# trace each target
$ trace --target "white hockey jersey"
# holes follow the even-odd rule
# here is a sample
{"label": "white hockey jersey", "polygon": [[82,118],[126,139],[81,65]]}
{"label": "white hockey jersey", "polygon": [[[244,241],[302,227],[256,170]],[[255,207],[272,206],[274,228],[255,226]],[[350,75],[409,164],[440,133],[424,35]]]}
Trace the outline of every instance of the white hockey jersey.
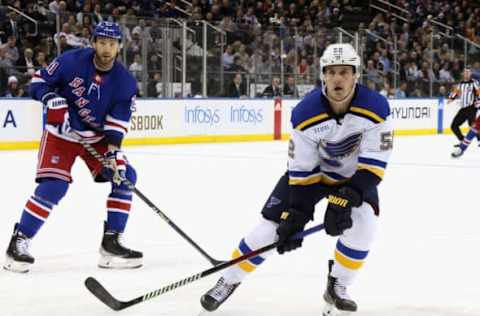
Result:
{"label": "white hockey jersey", "polygon": [[392,149],[393,141],[393,126],[388,102],[384,97],[362,85],[357,83],[354,96],[346,114],[339,116],[333,113],[327,99],[322,93],[320,89],[316,89],[307,95],[293,110],[291,118],[292,128],[289,149],[289,160],[288,164],[289,184],[291,188],[316,184],[334,185],[348,182],[359,191],[369,190],[376,186],[383,178]]}

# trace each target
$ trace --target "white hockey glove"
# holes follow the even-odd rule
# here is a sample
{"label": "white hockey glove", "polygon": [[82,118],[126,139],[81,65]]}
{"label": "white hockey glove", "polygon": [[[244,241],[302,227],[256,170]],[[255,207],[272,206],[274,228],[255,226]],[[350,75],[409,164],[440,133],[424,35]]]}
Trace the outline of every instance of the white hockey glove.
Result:
{"label": "white hockey glove", "polygon": [[125,182],[126,176],[126,170],[127,160],[125,154],[120,150],[110,150],[105,153],[104,157],[109,167],[103,167],[101,173],[103,177],[117,185],[121,185],[124,180]]}
{"label": "white hockey glove", "polygon": [[43,101],[46,106],[47,114],[47,124],[60,125],[64,123],[65,119],[65,114],[68,113],[68,105],[66,99],[57,95],[58,94],[50,93],[44,97]]}

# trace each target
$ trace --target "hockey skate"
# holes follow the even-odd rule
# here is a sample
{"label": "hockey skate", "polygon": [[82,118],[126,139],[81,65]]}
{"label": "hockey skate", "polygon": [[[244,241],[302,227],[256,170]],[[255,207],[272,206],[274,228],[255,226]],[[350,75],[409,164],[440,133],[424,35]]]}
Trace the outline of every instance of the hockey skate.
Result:
{"label": "hockey skate", "polygon": [[460,148],[455,148],[453,152],[452,151],[451,155],[453,158],[457,158],[463,155],[464,152],[465,151]]}
{"label": "hockey skate", "polygon": [[214,311],[227,300],[229,296],[233,293],[240,284],[241,283],[230,284],[226,282],[222,276],[217,282],[215,286],[202,296],[200,301],[202,306],[205,310],[210,312]]}
{"label": "hockey skate", "polygon": [[6,255],[6,261],[4,265],[4,269],[9,271],[21,273],[25,273],[29,271],[29,267],[34,263],[34,258],[29,254],[28,250],[31,239],[26,236],[18,230],[18,222],[14,227],[14,231],[7,250]]}
{"label": "hockey skate", "polygon": [[100,259],[98,265],[100,268],[123,269],[130,269],[142,267],[142,260],[143,256],[142,252],[137,251],[124,247],[121,242],[122,234],[114,231],[107,230],[107,225],[105,221],[104,226],[104,233],[100,249]]}
{"label": "hockey skate", "polygon": [[352,312],[357,311],[357,305],[348,295],[346,286],[338,282],[338,280],[330,275],[334,261],[329,259],[329,274],[328,278],[327,287],[323,296],[326,303],[325,307],[323,311],[323,316],[343,316],[348,315]]}

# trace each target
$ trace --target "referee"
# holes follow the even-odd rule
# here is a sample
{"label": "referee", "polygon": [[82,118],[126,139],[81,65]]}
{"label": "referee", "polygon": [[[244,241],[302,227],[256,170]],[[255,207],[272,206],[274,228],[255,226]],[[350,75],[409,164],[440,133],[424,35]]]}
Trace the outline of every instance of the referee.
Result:
{"label": "referee", "polygon": [[[480,97],[480,83],[472,78],[472,72],[470,67],[466,66],[463,72],[463,80],[458,84],[450,95],[447,102],[448,103],[457,98],[459,98],[461,108],[455,116],[451,124],[451,129],[452,131],[458,139],[460,144],[463,140],[464,136],[459,127],[467,120],[470,127],[476,119],[477,109],[474,104],[476,99]],[[476,139],[480,141],[480,137],[478,134]],[[455,147],[460,146],[457,143]]]}

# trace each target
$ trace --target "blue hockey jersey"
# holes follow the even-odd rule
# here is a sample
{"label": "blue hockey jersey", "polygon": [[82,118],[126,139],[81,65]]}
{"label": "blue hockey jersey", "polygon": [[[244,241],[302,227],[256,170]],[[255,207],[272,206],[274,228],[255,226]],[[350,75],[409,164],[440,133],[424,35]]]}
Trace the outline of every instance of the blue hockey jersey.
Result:
{"label": "blue hockey jersey", "polygon": [[[68,51],[52,61],[48,67],[37,71],[32,79],[30,91],[33,98],[42,102],[54,93],[66,99],[68,104],[68,110],[71,127],[86,140],[90,142],[96,142],[104,138],[111,144],[120,145],[128,129],[137,90],[137,85],[133,76],[116,60],[113,67],[109,72],[101,72],[96,69],[93,62],[95,51],[91,48],[85,48]],[[58,136],[71,141],[76,141],[66,134],[60,134],[57,128],[47,125],[48,130]]]}

